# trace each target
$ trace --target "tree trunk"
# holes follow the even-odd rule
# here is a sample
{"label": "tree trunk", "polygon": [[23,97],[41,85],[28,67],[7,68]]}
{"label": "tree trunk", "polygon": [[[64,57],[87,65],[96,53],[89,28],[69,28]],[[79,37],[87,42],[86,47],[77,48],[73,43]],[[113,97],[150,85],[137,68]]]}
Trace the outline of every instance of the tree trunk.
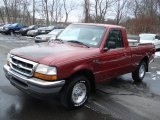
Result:
{"label": "tree trunk", "polygon": [[85,17],[84,22],[88,23],[90,20],[89,21],[90,17],[90,5],[89,0],[84,0],[84,11]]}
{"label": "tree trunk", "polygon": [[45,5],[46,11],[45,9],[46,13],[46,25],[49,25],[49,21],[48,8],[48,0],[45,0]]}
{"label": "tree trunk", "polygon": [[6,0],[3,0],[5,7],[5,9],[7,17],[7,22],[10,23],[10,17],[8,9],[8,5]]}
{"label": "tree trunk", "polygon": [[0,16],[4,24],[5,24],[5,21],[2,14],[1,9],[0,10]]}
{"label": "tree trunk", "polygon": [[68,13],[66,13],[65,23],[67,23],[68,19]]}
{"label": "tree trunk", "polygon": [[32,23],[34,26],[35,22],[35,0],[33,0],[33,14]]}

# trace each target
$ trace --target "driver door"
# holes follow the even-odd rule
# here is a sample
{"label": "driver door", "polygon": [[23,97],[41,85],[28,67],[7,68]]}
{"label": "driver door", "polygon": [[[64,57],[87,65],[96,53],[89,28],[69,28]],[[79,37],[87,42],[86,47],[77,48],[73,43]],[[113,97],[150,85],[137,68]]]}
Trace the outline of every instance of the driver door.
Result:
{"label": "driver door", "polygon": [[[122,35],[122,31],[120,30],[112,30],[114,29],[110,30],[108,37],[106,41],[106,43],[104,47],[109,49],[102,53],[101,53],[99,61],[99,65],[96,66],[98,67],[96,67],[99,72],[98,79],[102,81],[121,75],[124,71],[121,71],[124,69],[122,69],[123,67],[126,63],[124,49],[125,51],[124,43]],[[108,43],[110,42],[115,43],[115,48],[110,49],[111,48],[108,48]]]}

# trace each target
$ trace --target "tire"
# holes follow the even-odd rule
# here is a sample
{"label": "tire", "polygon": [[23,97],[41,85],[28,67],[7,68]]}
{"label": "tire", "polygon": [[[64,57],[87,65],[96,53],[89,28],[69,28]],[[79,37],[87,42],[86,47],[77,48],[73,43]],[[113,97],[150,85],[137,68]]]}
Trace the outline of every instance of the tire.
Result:
{"label": "tire", "polygon": [[14,30],[10,30],[10,35],[13,36],[14,34]]}
{"label": "tire", "polygon": [[76,76],[72,78],[71,77],[71,81],[65,85],[61,92],[60,96],[61,104],[68,109],[77,109],[81,107],[87,102],[90,92],[90,84],[88,79],[84,76]]}
{"label": "tire", "polygon": [[25,33],[21,33],[22,37],[23,36],[27,35]]}
{"label": "tire", "polygon": [[146,62],[142,61],[138,66],[137,69],[133,72],[132,73],[132,77],[135,82],[142,82],[144,77],[145,77],[146,72],[147,70],[147,66]]}

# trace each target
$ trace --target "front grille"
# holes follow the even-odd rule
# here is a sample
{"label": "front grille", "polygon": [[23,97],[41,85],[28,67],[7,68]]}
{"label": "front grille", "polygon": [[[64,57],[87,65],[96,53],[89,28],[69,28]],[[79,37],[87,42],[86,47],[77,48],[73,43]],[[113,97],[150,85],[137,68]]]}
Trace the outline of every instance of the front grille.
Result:
{"label": "front grille", "polygon": [[10,63],[11,69],[12,69],[17,72],[26,76],[32,76],[35,68],[37,65],[37,63],[24,59],[16,56],[11,56]]}

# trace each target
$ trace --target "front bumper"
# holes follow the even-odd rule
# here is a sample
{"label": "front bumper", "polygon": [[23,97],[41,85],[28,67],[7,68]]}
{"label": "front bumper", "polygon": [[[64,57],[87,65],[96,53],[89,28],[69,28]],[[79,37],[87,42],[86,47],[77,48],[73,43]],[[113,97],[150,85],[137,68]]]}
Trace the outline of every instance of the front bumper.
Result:
{"label": "front bumper", "polygon": [[159,51],[160,49],[160,44],[156,45],[155,44],[156,51]]}
{"label": "front bumper", "polygon": [[19,33],[23,35],[26,35],[27,34],[27,30],[20,30]]}
{"label": "front bumper", "polygon": [[2,33],[7,34],[9,34],[9,29],[7,30],[3,30]]}
{"label": "front bumper", "polygon": [[32,93],[38,95],[54,94],[58,94],[61,90],[65,83],[65,80],[54,81],[52,82],[46,81],[32,77],[32,78],[27,77],[20,74],[12,70],[8,65],[4,65],[4,71],[7,78],[10,82],[13,85],[19,89],[27,93],[32,94]]}
{"label": "front bumper", "polygon": [[38,35],[38,33],[34,32],[27,32],[27,35],[30,36],[34,37]]}

